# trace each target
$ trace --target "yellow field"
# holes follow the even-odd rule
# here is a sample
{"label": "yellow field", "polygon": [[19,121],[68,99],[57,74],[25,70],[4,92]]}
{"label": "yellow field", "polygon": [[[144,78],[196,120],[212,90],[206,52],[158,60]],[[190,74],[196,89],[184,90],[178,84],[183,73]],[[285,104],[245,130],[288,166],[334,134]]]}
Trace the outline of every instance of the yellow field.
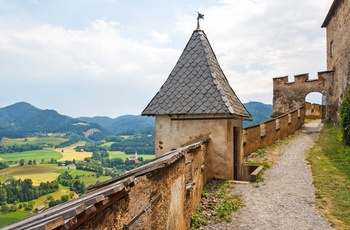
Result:
{"label": "yellow field", "polygon": [[29,165],[19,166],[18,165],[4,169],[0,171],[0,176],[12,176],[16,179],[23,179],[21,180],[27,179],[27,178],[32,180],[33,181],[33,185],[38,185],[42,182],[52,181],[57,179],[57,178],[60,174],[54,171],[60,170],[59,169],[61,168],[36,165]]}
{"label": "yellow field", "polygon": [[[67,147],[54,149],[59,152],[64,156],[60,159],[57,160],[60,161],[65,161],[67,160],[72,161],[73,159],[82,161],[86,157],[90,157],[92,156],[92,152],[77,152],[73,149],[77,146],[81,146],[85,145],[86,142],[85,141],[81,141],[77,143],[76,143],[73,145]],[[63,149],[63,153],[62,151]]]}
{"label": "yellow field", "polygon": [[31,174],[17,175],[13,177],[18,180],[19,179],[23,180],[26,179],[31,179],[33,183],[34,186],[38,186],[42,182],[46,183],[48,180],[49,182],[57,179],[60,174],[58,173],[46,173],[44,174]]}
{"label": "yellow field", "polygon": [[92,153],[90,152],[77,152],[73,149],[63,149],[63,151],[62,153],[62,149],[56,149],[56,151],[60,152],[63,156],[63,158],[57,160],[60,161],[65,161],[67,160],[72,161],[73,159],[82,161],[86,157],[91,157],[92,155]]}

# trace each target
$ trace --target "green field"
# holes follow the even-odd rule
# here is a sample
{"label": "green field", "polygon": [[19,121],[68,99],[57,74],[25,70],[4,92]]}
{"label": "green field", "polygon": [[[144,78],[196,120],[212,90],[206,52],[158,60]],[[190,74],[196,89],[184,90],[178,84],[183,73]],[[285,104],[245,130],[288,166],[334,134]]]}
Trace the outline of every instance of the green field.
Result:
{"label": "green field", "polygon": [[1,214],[0,217],[0,227],[3,227],[8,225],[25,218],[31,215],[32,215],[32,213],[23,211],[17,211],[15,212],[10,212],[5,214]]}
{"label": "green field", "polygon": [[[116,151],[109,151],[109,154],[111,159],[116,158],[120,158],[124,160],[127,158],[130,158],[128,157],[133,156],[133,154],[125,154],[124,152]],[[155,158],[155,155],[149,154],[138,154],[138,157],[143,157],[144,160],[150,160]]]}
{"label": "green field", "polygon": [[84,176],[82,175],[86,176],[89,176],[94,175],[97,173],[92,171],[78,170],[74,170],[74,171],[69,174],[71,174],[73,178],[78,175],[79,176]]}
{"label": "green field", "polygon": [[6,175],[6,176],[4,175],[0,175],[0,184],[1,184],[7,180],[8,179],[16,179],[14,177]]}
{"label": "green field", "polygon": [[54,136],[48,136],[46,137],[36,137],[18,138],[7,138],[5,137],[1,140],[0,145],[8,146],[11,145],[18,144],[16,145],[21,145],[29,143],[33,144],[38,143],[43,143],[57,145],[63,142],[69,140],[60,137]]}
{"label": "green field", "polygon": [[78,179],[81,181],[85,183],[85,187],[87,188],[92,185],[94,185],[98,182],[106,181],[107,180],[113,178],[110,176],[101,176],[98,178],[95,177],[97,176],[86,176],[86,173],[85,176],[82,176]]}
{"label": "green field", "polygon": [[19,159],[23,159],[26,161],[36,159],[38,165],[41,161],[43,158],[47,163],[52,158],[56,159],[60,159],[63,157],[61,153],[57,151],[53,150],[45,149],[43,150],[37,150],[21,152],[8,153],[4,154],[0,154],[0,161],[11,161],[15,162],[21,160]]}

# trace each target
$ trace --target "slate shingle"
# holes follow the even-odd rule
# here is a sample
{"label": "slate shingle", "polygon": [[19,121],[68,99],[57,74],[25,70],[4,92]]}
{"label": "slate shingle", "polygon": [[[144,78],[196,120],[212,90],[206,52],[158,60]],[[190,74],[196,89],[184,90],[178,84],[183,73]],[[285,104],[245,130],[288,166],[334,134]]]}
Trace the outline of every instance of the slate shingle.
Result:
{"label": "slate shingle", "polygon": [[166,81],[155,96],[141,114],[144,115],[185,114],[227,114],[239,116],[243,118],[250,118],[251,116],[238,98],[233,90],[230,86],[218,62],[211,46],[203,30],[195,30],[192,35],[183,52]]}

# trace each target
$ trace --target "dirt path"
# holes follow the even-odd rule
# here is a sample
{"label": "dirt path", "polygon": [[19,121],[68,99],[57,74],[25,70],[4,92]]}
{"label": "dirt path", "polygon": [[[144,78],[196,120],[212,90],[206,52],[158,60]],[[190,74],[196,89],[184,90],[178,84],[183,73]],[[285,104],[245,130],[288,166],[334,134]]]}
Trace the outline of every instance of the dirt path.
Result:
{"label": "dirt path", "polygon": [[278,229],[299,230],[303,229],[322,230],[333,229],[328,222],[316,209],[314,205],[315,200],[314,187],[312,184],[312,177],[310,168],[305,159],[305,152],[311,147],[317,138],[322,126],[321,122],[313,122],[307,124],[301,129],[303,133],[293,138],[286,144],[279,146],[282,151],[282,155],[278,161],[268,170],[266,170],[263,177],[264,181],[259,183],[243,184],[236,184],[233,193],[242,195],[245,205],[240,212],[234,214],[232,223],[225,223],[203,228],[200,229],[254,229],[258,230],[273,229]]}

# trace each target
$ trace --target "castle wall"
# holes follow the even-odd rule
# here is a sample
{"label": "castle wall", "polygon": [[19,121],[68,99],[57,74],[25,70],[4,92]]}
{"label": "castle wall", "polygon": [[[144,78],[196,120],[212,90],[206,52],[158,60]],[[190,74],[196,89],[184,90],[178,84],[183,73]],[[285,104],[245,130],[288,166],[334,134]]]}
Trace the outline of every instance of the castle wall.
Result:
{"label": "castle wall", "polygon": [[305,98],[309,93],[314,92],[318,92],[326,97],[326,104],[325,119],[335,121],[337,120],[337,103],[338,99],[336,95],[335,96],[333,90],[334,82],[334,71],[327,71],[323,72],[318,72],[318,79],[313,80],[309,80],[309,75],[307,74],[298,75],[294,76],[294,82],[288,82],[288,76],[275,78],[273,80],[273,116],[279,116],[288,112],[299,108],[304,106],[305,102]]}
{"label": "castle wall", "polygon": [[322,114],[323,106],[319,104],[317,104],[306,102],[305,105],[305,117],[310,118],[322,118]]}
{"label": "castle wall", "polygon": [[[238,128],[238,133],[242,133],[242,120],[238,119],[230,118],[226,115],[215,115],[215,117],[212,115],[184,115],[180,116],[158,115],[156,118],[156,136],[155,140],[156,156],[160,156],[167,152],[184,144],[192,141],[199,137],[207,135],[212,139],[208,145],[208,152],[206,157],[207,165],[207,177],[209,178],[213,177],[223,179],[233,179],[234,177],[234,134],[234,127]],[[241,153],[241,144],[236,147],[238,152]],[[237,161],[242,162],[242,154],[238,154],[241,156]],[[236,142],[241,143],[240,136],[238,136],[239,140]]]}
{"label": "castle wall", "polygon": [[[98,215],[77,228],[81,230],[90,229],[96,230],[109,229],[122,229],[124,224],[129,223],[131,219],[149,205],[152,200],[160,194],[160,199],[145,212],[135,223],[130,226],[130,229],[140,230],[145,229],[183,230],[190,229],[190,221],[191,215],[195,210],[199,203],[201,198],[201,193],[205,182],[203,168],[206,151],[206,144],[202,144],[187,152],[173,155],[176,160],[163,169],[153,170],[147,174],[136,178],[136,183],[128,195],[99,213]],[[152,168],[152,165],[147,166]]]}
{"label": "castle wall", "polygon": [[333,87],[333,93],[335,98],[334,103],[334,109],[337,113],[337,118],[339,114],[338,111],[342,100],[345,94],[347,88],[349,84],[349,78],[350,44],[350,1],[342,1],[337,1],[339,2],[327,26],[327,68],[330,70],[335,70],[334,80]]}
{"label": "castle wall", "polygon": [[260,148],[272,145],[278,140],[283,139],[292,134],[296,131],[303,125],[304,121],[304,117],[305,111],[304,107],[301,108],[290,112],[290,113],[277,117],[273,119],[260,124],[244,128],[243,133],[243,150],[245,156],[251,153]]}

